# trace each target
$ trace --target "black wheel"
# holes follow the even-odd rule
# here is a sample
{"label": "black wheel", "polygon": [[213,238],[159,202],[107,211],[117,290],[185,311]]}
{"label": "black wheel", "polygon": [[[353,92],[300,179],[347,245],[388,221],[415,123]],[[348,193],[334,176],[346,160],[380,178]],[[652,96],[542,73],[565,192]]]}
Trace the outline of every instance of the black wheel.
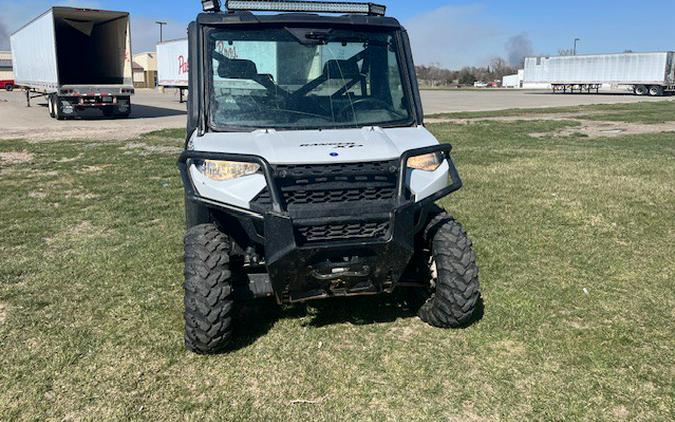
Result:
{"label": "black wheel", "polygon": [[14,90],[14,86],[11,84],[9,84],[5,86],[6,91],[11,92]]}
{"label": "black wheel", "polygon": [[55,110],[55,102],[54,95],[49,95],[48,98],[48,106],[49,114],[51,118],[55,118],[56,117]]}
{"label": "black wheel", "polygon": [[63,109],[61,101],[57,95],[53,95],[54,101],[53,105],[54,117],[58,120],[65,120],[66,117],[63,112]]}
{"label": "black wheel", "polygon": [[229,342],[232,332],[232,311],[233,305],[231,276],[229,261],[230,242],[227,236],[218,230],[212,223],[191,227],[185,236],[185,282],[184,286],[185,322],[185,345],[188,350],[200,354],[214,354],[223,350]]}
{"label": "black wheel", "polygon": [[653,97],[656,97],[661,96],[664,94],[664,90],[662,86],[650,86],[649,89],[649,95]]}
{"label": "black wheel", "polygon": [[424,236],[429,248],[427,255],[430,275],[432,280],[430,288],[431,296],[419,309],[419,315],[422,320],[433,326],[443,328],[451,328],[465,326],[471,322],[476,314],[480,296],[478,270],[476,258],[471,241],[461,225],[449,214],[442,212],[432,219],[425,230]]}
{"label": "black wheel", "polygon": [[648,88],[644,85],[638,85],[634,87],[634,91],[636,95],[638,95],[643,96],[648,94],[649,92]]}

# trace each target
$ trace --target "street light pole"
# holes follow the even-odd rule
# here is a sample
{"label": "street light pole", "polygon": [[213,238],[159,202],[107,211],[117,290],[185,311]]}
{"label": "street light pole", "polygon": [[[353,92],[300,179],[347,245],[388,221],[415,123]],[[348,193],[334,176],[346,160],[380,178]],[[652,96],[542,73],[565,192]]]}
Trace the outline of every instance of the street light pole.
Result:
{"label": "street light pole", "polygon": [[163,41],[163,26],[168,25],[168,22],[162,21],[156,21],[156,25],[157,23],[159,25],[160,33],[160,43],[164,42]]}
{"label": "street light pole", "polygon": [[575,38],[574,41],[573,55],[577,56],[577,45],[580,40],[580,38]]}

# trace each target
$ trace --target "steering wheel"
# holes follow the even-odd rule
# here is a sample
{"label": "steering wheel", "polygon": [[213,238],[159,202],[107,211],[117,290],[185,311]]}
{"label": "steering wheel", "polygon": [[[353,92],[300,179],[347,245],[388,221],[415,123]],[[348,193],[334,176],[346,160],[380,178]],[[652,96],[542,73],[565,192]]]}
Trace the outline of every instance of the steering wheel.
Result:
{"label": "steering wheel", "polygon": [[343,116],[349,112],[358,110],[363,108],[363,105],[367,104],[371,104],[376,106],[380,106],[381,108],[391,112],[393,112],[391,104],[383,100],[377,98],[369,97],[364,98],[360,98],[350,102],[349,104],[339,111],[339,115]]}

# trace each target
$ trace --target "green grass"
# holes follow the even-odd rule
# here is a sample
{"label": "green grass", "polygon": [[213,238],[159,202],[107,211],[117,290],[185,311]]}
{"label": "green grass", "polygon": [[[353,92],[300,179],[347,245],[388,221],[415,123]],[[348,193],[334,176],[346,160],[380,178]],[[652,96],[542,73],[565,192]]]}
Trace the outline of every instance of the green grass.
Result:
{"label": "green grass", "polygon": [[182,345],[182,237],[184,229],[181,186],[175,163],[176,151],[183,143],[181,131],[156,133],[128,143],[55,142],[34,144],[21,141],[0,141],[0,153],[21,152],[24,162],[0,163],[0,389],[0,420],[88,419],[217,420],[519,420],[604,419],[673,420],[675,325],[675,142],[671,133],[606,139],[568,138],[534,139],[528,133],[553,131],[575,123],[535,121],[517,123],[477,122],[466,125],[434,124],[430,129],[442,140],[451,142],[466,187],[442,203],[467,227],[477,249],[485,307],[483,319],[462,331],[429,328],[402,306],[398,296],[325,301],[279,310],[262,302],[241,314],[248,328],[240,328],[231,353],[205,358],[185,352]]}
{"label": "green grass", "polygon": [[497,111],[473,112],[443,113],[426,116],[432,118],[461,119],[474,119],[504,117],[533,116],[545,114],[566,114],[577,113],[587,120],[627,122],[628,123],[644,123],[649,124],[671,122],[675,120],[675,101],[669,99],[664,101],[621,104],[595,105],[587,105],[564,107],[521,109],[513,109]]}

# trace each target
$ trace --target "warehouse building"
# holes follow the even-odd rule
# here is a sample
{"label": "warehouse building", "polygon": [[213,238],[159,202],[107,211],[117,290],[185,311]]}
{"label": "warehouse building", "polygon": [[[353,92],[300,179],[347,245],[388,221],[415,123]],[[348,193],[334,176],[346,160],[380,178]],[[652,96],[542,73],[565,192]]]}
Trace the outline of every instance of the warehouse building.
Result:
{"label": "warehouse building", "polygon": [[133,80],[135,88],[155,88],[157,85],[157,58],[155,52],[144,52],[133,55]]}
{"label": "warehouse building", "polygon": [[0,51],[0,81],[5,80],[14,80],[14,77],[11,52],[7,51]]}

